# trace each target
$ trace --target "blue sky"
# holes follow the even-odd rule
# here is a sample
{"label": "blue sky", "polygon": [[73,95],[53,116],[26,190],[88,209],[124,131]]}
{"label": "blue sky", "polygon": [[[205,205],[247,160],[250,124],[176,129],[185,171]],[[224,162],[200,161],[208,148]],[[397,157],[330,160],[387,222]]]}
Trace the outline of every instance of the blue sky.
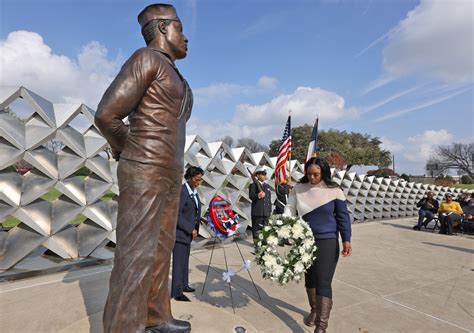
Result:
{"label": "blue sky", "polygon": [[[384,146],[395,154],[398,173],[424,174],[424,163],[436,145],[473,141],[474,64],[473,0],[442,0],[420,1],[397,0],[245,1],[190,0],[173,2],[183,22],[185,33],[189,40],[189,57],[176,63],[193,88],[196,102],[188,128],[188,134],[198,134],[210,142],[229,134],[235,138],[249,136],[264,144],[281,137],[288,112],[292,110],[294,126],[314,122],[316,115],[321,114],[320,128],[362,132],[381,138]],[[53,102],[84,103],[95,109],[100,97],[123,63],[136,49],[144,46],[135,16],[150,2],[125,0],[47,1],[0,0],[0,85],[23,85]]]}

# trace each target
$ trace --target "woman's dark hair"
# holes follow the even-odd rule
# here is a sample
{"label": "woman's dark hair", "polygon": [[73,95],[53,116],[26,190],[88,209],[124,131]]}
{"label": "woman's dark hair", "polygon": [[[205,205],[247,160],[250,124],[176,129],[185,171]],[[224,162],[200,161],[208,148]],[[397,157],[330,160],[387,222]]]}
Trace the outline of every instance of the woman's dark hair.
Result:
{"label": "woman's dark hair", "polygon": [[304,166],[305,175],[298,181],[301,183],[308,183],[309,181],[307,174],[308,170],[311,165],[315,165],[320,167],[321,171],[321,177],[322,179],[328,187],[339,187],[339,185],[333,181],[332,181],[331,177],[331,173],[329,165],[325,159],[318,157],[311,157],[305,164],[305,168]]}
{"label": "woman's dark hair", "polygon": [[199,174],[204,175],[204,172],[202,168],[193,166],[190,166],[186,171],[184,177],[187,180]]}

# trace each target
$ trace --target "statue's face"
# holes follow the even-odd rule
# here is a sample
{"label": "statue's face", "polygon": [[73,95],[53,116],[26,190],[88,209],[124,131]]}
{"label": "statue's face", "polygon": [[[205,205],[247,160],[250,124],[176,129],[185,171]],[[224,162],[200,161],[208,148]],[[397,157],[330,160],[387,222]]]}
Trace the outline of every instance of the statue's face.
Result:
{"label": "statue's face", "polygon": [[186,57],[188,48],[187,47],[188,40],[183,33],[183,29],[182,25],[180,21],[172,21],[167,28],[166,39],[168,43],[171,52],[173,52],[176,59],[182,59]]}

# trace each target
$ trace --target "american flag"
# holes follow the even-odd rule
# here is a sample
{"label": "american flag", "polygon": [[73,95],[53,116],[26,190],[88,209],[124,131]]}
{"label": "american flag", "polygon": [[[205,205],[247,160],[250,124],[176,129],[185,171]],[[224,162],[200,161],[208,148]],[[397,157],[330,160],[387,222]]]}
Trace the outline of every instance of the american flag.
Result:
{"label": "american flag", "polygon": [[278,154],[275,172],[275,184],[277,185],[283,182],[288,179],[289,175],[286,166],[287,162],[290,160],[291,156],[292,139],[291,134],[291,116],[289,116],[285,127],[282,139],[282,144],[280,147]]}

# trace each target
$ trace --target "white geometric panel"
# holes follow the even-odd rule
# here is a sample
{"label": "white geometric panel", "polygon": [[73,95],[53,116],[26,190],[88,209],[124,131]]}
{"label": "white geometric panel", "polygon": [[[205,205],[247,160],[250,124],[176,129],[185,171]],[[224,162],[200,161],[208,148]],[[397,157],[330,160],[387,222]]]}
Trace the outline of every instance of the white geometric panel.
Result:
{"label": "white geometric panel", "polygon": [[107,182],[112,184],[113,180],[112,174],[110,168],[110,164],[108,160],[101,156],[96,156],[86,160],[85,165],[86,167],[98,176],[102,178],[102,179]]}
{"label": "white geometric panel", "polygon": [[19,119],[14,117],[10,114],[0,111],[0,138],[8,142],[12,145],[18,149],[24,150],[26,145],[25,124]]}
{"label": "white geometric panel", "polygon": [[88,256],[106,240],[111,231],[105,230],[94,222],[90,220],[86,220],[77,227],[78,237],[78,244],[79,256],[84,257]]}
{"label": "white geometric panel", "polygon": [[57,154],[51,151],[46,148],[39,148],[30,151],[26,151],[24,156],[24,160],[32,165],[43,173],[47,176],[53,179],[57,179],[59,178],[57,158],[58,158]]}
{"label": "white geometric panel", "polygon": [[[0,259],[0,270],[23,265],[22,262],[42,254],[48,249],[64,259],[92,256],[99,258],[110,258],[113,253],[107,244],[116,241],[116,226],[117,202],[103,196],[110,191],[118,196],[117,161],[109,159],[104,151],[107,145],[94,123],[95,111],[82,104],[54,104],[23,87],[0,87],[0,222],[14,216],[22,223],[0,235],[0,249],[4,249]],[[251,182],[250,175],[258,165],[266,166],[268,179],[273,175],[276,159],[263,152],[252,153],[245,147],[230,148],[223,142],[207,142],[197,135],[186,137],[184,160],[186,166],[199,166],[205,170],[202,185],[197,189],[204,207],[201,214],[205,215],[207,204],[217,193],[232,203],[233,208],[240,217],[244,230],[247,225],[251,225],[250,216],[251,201],[248,196],[248,187]],[[446,192],[460,193],[460,189],[451,189],[439,186],[412,183],[388,178],[381,178],[331,169],[334,182],[339,183],[345,194],[351,221],[408,216],[415,216],[417,212],[416,204],[428,190],[434,191],[436,199],[441,200]],[[289,168],[293,185],[304,175],[304,165],[293,159]],[[15,171],[15,163],[23,160],[31,164],[33,169],[23,175]],[[54,189],[62,193],[57,199],[45,195]],[[86,221],[77,225],[77,217],[81,214],[86,217]],[[23,116],[15,114],[16,110],[21,111]],[[53,148],[49,140],[58,144]],[[202,227],[202,235],[209,236]],[[274,181],[267,181],[272,188]]]}
{"label": "white geometric panel", "polygon": [[37,170],[33,169],[25,174],[23,177],[22,191],[21,200],[21,205],[26,205],[37,199],[46,193],[50,191],[51,188],[53,188],[57,181],[46,176]]}
{"label": "white geometric panel", "polygon": [[51,234],[55,234],[59,232],[65,228],[69,226],[69,224],[75,217],[83,212],[85,208],[81,205],[79,205],[64,195],[63,195],[58,198],[52,202],[52,213],[51,230]]}
{"label": "white geometric panel", "polygon": [[39,115],[35,115],[25,123],[26,149],[33,149],[39,146],[54,137],[56,129],[54,127],[50,127]]}
{"label": "white geometric panel", "polygon": [[86,161],[83,157],[79,156],[74,152],[66,146],[57,154],[58,158],[58,165],[59,179],[64,179],[68,177],[73,174],[85,165]]}
{"label": "white geometric panel", "polygon": [[49,202],[44,200],[38,199],[24,206],[20,206],[14,214],[15,217],[34,230],[40,234],[48,237],[51,233],[51,226],[52,204]]}
{"label": "white geometric panel", "polygon": [[0,199],[0,221],[6,218],[10,215],[14,215],[13,214],[18,208],[16,205],[12,206],[8,204],[4,201]]}
{"label": "white geometric panel", "polygon": [[86,198],[86,203],[90,205],[102,198],[106,192],[110,189],[112,184],[104,181],[99,177],[93,174],[86,177],[84,181]]}
{"label": "white geometric panel", "polygon": [[86,151],[85,147],[84,138],[80,132],[73,128],[67,125],[63,128],[57,131],[57,138],[73,151],[74,153],[83,158],[86,158]]}
{"label": "white geometric panel", "polygon": [[7,235],[2,235],[0,246],[2,249],[2,255],[0,255],[0,271],[8,270],[40,246],[47,237],[34,231],[34,230],[25,225],[21,224],[6,232]]}
{"label": "white geometric panel", "polygon": [[73,227],[69,227],[53,235],[46,240],[42,245],[58,255],[64,259],[72,259],[77,258],[79,254],[78,250],[77,233],[77,228]]}
{"label": "white geometric panel", "polygon": [[1,158],[0,163],[0,170],[4,169],[22,160],[24,155],[24,149],[18,149],[18,148],[14,146],[3,138],[0,138],[0,154]]}
{"label": "white geometric panel", "polygon": [[84,140],[86,153],[86,157],[90,157],[94,156],[105,149],[108,145],[107,142],[96,128],[95,126],[91,126],[84,134]]}
{"label": "white geometric panel", "polygon": [[59,180],[56,185],[56,189],[80,205],[87,205],[85,190],[85,185],[83,179],[77,176],[72,176],[67,178]]}
{"label": "white geometric panel", "polygon": [[47,100],[33,92],[23,87],[21,89],[21,95],[25,101],[29,103],[35,110],[40,117],[52,128],[56,127],[56,123],[53,104]]}
{"label": "white geometric panel", "polygon": [[80,109],[81,105],[79,104],[62,104],[58,103],[53,105],[54,112],[56,121],[56,126],[59,130],[60,129],[68,123],[81,111]]}
{"label": "white geometric panel", "polygon": [[86,207],[82,214],[91,220],[96,224],[106,230],[113,230],[112,223],[112,216],[109,210],[109,205],[103,201],[99,200],[93,204]]}
{"label": "white geometric panel", "polygon": [[10,172],[0,171],[0,200],[4,201],[8,204],[12,206],[19,206],[21,201],[21,191],[23,182],[23,178],[19,173],[15,172]]}

